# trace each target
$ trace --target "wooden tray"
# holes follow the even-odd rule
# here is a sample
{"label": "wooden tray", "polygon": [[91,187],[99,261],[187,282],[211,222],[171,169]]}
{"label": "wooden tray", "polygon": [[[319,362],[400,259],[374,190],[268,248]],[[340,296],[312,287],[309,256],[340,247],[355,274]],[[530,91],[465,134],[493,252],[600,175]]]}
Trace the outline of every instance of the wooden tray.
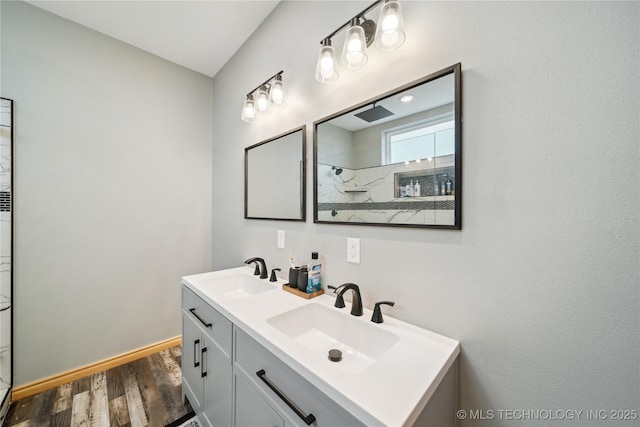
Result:
{"label": "wooden tray", "polygon": [[293,294],[306,299],[310,299],[318,296],[323,294],[325,289],[321,289],[317,291],[312,293],[308,293],[301,291],[296,288],[290,287],[288,283],[282,285],[282,289]]}

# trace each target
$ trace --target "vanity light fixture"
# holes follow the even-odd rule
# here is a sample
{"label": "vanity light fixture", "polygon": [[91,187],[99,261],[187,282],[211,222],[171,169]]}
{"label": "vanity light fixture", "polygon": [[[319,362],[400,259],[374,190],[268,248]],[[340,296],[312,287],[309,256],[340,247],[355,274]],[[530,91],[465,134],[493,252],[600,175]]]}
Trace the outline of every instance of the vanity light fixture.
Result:
{"label": "vanity light fixture", "polygon": [[324,83],[336,81],[339,77],[339,73],[336,69],[337,63],[335,50],[332,46],[330,38],[326,38],[321,42],[322,46],[318,56],[316,68],[315,77],[319,82]]}
{"label": "vanity light fixture", "polygon": [[269,93],[269,102],[273,105],[281,107],[285,106],[284,91],[284,85],[282,81],[282,74],[277,74],[274,80],[271,85]]}
{"label": "vanity light fixture", "polygon": [[261,116],[270,114],[270,109],[272,106],[277,107],[282,107],[286,106],[284,84],[282,80],[282,74],[285,72],[281,70],[259,85],[247,94],[246,100],[244,102],[241,118],[244,121],[250,123],[259,120],[260,115]]}
{"label": "vanity light fixture", "polygon": [[366,53],[367,42],[366,41],[365,32],[362,26],[360,26],[360,17],[356,17],[351,20],[350,26],[348,29],[345,38],[341,57],[343,65],[350,69],[355,69],[363,67],[367,63],[368,57]]}
{"label": "vanity light fixture", "polygon": [[257,93],[256,105],[258,110],[260,113],[264,113],[268,111],[269,104],[268,95],[268,89],[266,85],[262,85],[259,89]]}
{"label": "vanity light fixture", "polygon": [[400,4],[394,0],[385,2],[381,9],[378,21],[378,25],[375,37],[375,45],[379,50],[386,51],[391,51],[396,49],[404,43],[405,37],[403,18]]}
{"label": "vanity light fixture", "polygon": [[246,99],[244,102],[241,119],[246,122],[252,122],[256,117],[256,112],[254,99],[252,94],[248,94]]}
{"label": "vanity light fixture", "polygon": [[[401,7],[397,0],[377,0],[372,4],[344,24],[321,41],[321,48],[318,56],[315,75],[316,80],[322,83],[335,82],[339,76],[336,66],[336,60],[335,51],[331,44],[331,38],[344,29],[347,29],[341,55],[341,63],[349,69],[355,69],[363,67],[367,63],[368,57],[366,50],[375,40],[375,46],[381,51],[392,51],[401,46],[406,38]],[[380,4],[382,4],[377,24],[364,16]]]}

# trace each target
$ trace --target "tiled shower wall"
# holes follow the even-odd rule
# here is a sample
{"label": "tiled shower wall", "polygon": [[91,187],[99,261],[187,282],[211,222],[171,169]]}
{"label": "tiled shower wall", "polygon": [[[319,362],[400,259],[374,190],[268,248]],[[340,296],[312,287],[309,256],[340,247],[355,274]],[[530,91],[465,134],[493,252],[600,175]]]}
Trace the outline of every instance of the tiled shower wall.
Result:
{"label": "tiled shower wall", "polygon": [[[434,174],[440,182],[445,174],[455,182],[453,156],[445,156],[428,160],[424,160],[419,163],[400,164],[360,169],[342,168],[341,175],[336,175],[331,165],[318,164],[318,219],[325,221],[353,221],[377,223],[444,224],[454,224],[454,195],[434,196]],[[397,198],[396,174],[400,174],[399,184],[404,185],[416,178],[420,183],[422,197]]]}

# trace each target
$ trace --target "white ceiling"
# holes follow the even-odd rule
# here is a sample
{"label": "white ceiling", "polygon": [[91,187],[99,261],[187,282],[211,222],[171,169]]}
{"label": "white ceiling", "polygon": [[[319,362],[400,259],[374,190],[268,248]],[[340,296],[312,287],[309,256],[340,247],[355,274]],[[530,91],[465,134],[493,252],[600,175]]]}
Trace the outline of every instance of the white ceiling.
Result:
{"label": "white ceiling", "polygon": [[137,1],[121,0],[112,1],[90,0],[71,0],[67,1],[47,0],[25,0],[33,5],[134,46],[168,60],[208,76],[213,77],[235,53],[278,4],[280,0],[249,1],[245,0],[228,1],[210,0],[191,1],[187,0],[141,0]]}

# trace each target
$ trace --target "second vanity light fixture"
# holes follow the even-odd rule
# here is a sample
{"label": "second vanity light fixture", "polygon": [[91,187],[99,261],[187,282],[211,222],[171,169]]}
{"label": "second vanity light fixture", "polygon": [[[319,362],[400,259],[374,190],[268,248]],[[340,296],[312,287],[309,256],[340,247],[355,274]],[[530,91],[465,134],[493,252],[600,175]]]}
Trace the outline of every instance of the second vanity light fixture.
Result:
{"label": "second vanity light fixture", "polygon": [[[401,7],[397,0],[378,0],[355,16],[321,41],[321,46],[316,66],[315,79],[322,83],[335,82],[339,77],[336,53],[332,45],[331,39],[342,30],[348,27],[345,38],[341,55],[341,63],[349,69],[357,69],[366,65],[368,58],[366,50],[375,40],[375,46],[381,51],[393,51],[402,45],[405,39],[404,25]],[[365,14],[370,12],[383,2],[377,23],[370,19],[365,19]]]}
{"label": "second vanity light fixture", "polygon": [[286,106],[285,98],[284,85],[282,79],[283,69],[277,73],[248,93],[243,106],[241,118],[244,121],[250,123],[259,120],[260,116],[268,114],[272,107],[282,107]]}

